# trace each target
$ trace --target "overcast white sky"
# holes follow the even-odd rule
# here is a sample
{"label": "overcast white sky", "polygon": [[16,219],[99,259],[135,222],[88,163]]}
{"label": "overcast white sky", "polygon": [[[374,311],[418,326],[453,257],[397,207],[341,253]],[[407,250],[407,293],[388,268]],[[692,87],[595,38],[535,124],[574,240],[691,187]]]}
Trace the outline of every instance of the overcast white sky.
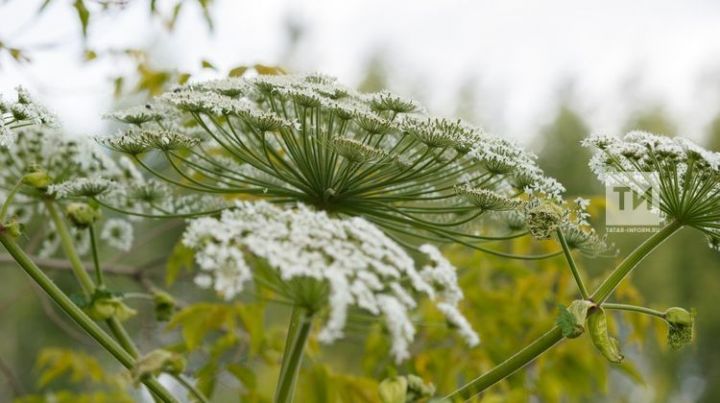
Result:
{"label": "overcast white sky", "polygon": [[[246,1],[218,0],[212,8],[217,30],[210,36],[196,7],[185,9],[174,36],[167,35],[147,17],[146,0],[131,0],[127,11],[93,20],[90,34],[92,47],[151,47],[164,55],[166,65],[198,72],[200,59],[206,58],[225,69],[241,64],[281,62],[287,43],[285,23],[291,17],[307,29],[292,65],[296,70],[324,72],[356,85],[370,56],[380,51],[386,56],[393,90],[406,95],[419,94],[434,113],[452,115],[458,90],[471,77],[475,78],[474,89],[480,98],[477,115],[488,130],[526,141],[552,118],[559,88],[572,81],[574,90],[573,105],[586,116],[593,131],[616,133],[631,112],[649,105],[661,105],[678,121],[681,134],[699,139],[711,118],[720,111],[720,2],[712,0],[645,0],[641,1],[513,0],[474,1],[466,0],[390,0],[318,1],[264,0]],[[69,131],[94,133],[104,130],[99,115],[112,107],[110,78],[132,66],[109,60],[83,65],[78,62],[81,47],[71,0],[55,0],[47,15],[29,24],[40,0],[12,0],[0,7],[0,40],[16,45],[58,42],[64,45],[36,52],[32,64],[17,66],[2,58],[0,69],[0,90],[7,91],[20,84],[31,88],[60,115]]]}

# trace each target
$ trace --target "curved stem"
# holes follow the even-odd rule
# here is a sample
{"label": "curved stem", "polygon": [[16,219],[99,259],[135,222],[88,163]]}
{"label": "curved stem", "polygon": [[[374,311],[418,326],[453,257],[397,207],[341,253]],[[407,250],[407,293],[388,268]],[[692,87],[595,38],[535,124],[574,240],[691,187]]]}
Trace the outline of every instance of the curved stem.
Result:
{"label": "curved stem", "polygon": [[292,403],[296,381],[301,363],[304,350],[311,329],[313,314],[296,306],[295,305],[288,331],[288,343],[286,343],[283,355],[282,365],[278,383],[275,392],[274,403]]}
{"label": "curved stem", "polygon": [[8,194],[5,201],[0,209],[0,223],[3,222],[8,212],[10,206],[14,197],[19,190],[22,183],[22,179],[20,179],[13,187]]}
{"label": "curved stem", "polygon": [[603,303],[610,295],[624,278],[651,252],[658,246],[683,226],[677,221],[673,221],[654,234],[640,245],[623,260],[610,274],[590,297],[591,300],[599,304]]}
{"label": "curved stem", "polygon": [[576,264],[566,240],[562,231],[559,227],[556,232],[561,245],[569,267],[583,299],[588,299],[589,294],[583,282]]}
{"label": "curved stem", "polygon": [[[0,242],[23,270],[43,289],[54,302],[84,330],[127,369],[132,369],[136,362],[131,355],[111,337],[106,333],[59,289],[28,257],[8,234],[0,232]],[[164,402],[171,403],[178,402],[155,378],[149,378],[142,381],[150,391]]]}
{"label": "curved stem", "polygon": [[[562,340],[562,331],[555,325],[554,327],[517,353],[484,374],[468,383],[459,389],[446,396],[445,400],[467,399],[485,390],[499,381],[509,376],[534,360],[557,343]],[[589,298],[601,304],[614,290],[623,279],[651,252],[659,245],[683,226],[679,223],[674,221],[646,240],[625,258],[610,274],[594,293]]]}
{"label": "curved stem", "polygon": [[457,390],[446,396],[444,400],[454,401],[459,399],[466,400],[479,393],[501,380],[504,379],[531,362],[536,358],[556,344],[563,338],[562,333],[559,327],[555,326],[549,331],[538,338],[530,344],[503,362],[484,374]]}
{"label": "curved stem", "polygon": [[665,313],[649,308],[645,307],[626,304],[614,303],[603,303],[602,308],[613,310],[619,310],[640,313],[660,318],[661,319],[665,319]]}

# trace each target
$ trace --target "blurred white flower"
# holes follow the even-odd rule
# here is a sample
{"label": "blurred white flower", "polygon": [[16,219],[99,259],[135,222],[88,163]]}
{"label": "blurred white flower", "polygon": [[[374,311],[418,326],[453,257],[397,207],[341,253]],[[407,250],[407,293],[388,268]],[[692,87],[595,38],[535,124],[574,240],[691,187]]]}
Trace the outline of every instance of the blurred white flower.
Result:
{"label": "blurred white flower", "polygon": [[104,225],[100,235],[100,238],[106,242],[109,246],[122,251],[128,251],[132,247],[133,237],[133,226],[128,221],[121,219],[109,219]]}
{"label": "blurred white flower", "polygon": [[23,127],[34,125],[40,125],[51,126],[55,124],[55,118],[46,108],[35,101],[23,87],[16,88],[17,96],[16,101],[12,102],[4,101],[0,96],[0,147],[5,147],[15,140],[16,135],[15,131]]}
{"label": "blurred white flower", "polygon": [[[397,361],[407,358],[415,332],[408,311],[417,307],[416,298],[422,294],[435,301],[437,306],[472,347],[480,340],[456,308],[462,296],[454,270],[434,246],[422,246],[421,251],[427,254],[429,263],[419,272],[412,258],[398,245],[372,224],[361,218],[342,219],[330,218],[325,211],[314,211],[303,205],[285,211],[266,202],[238,202],[234,209],[224,211],[219,219],[207,217],[191,220],[182,242],[196,252],[195,258],[201,271],[195,282],[201,287],[212,287],[229,299],[245,289],[245,283],[253,279],[260,285],[269,287],[291,302],[313,311],[329,308],[328,317],[319,335],[320,341],[331,342],[343,336],[349,308],[356,307],[376,316],[382,316],[393,339],[392,351]],[[261,259],[257,262],[247,260],[249,256]]]}

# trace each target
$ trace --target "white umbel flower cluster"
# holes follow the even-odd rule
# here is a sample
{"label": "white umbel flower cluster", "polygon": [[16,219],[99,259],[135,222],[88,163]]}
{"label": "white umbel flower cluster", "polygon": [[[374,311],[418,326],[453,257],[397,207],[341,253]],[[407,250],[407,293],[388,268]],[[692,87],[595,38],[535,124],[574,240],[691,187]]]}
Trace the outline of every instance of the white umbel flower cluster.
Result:
{"label": "white umbel flower cluster", "polygon": [[[557,181],[544,175],[533,156],[515,144],[462,121],[430,115],[415,102],[386,92],[365,94],[344,86],[333,78],[318,74],[267,75],[188,84],[176,88],[146,106],[110,114],[115,119],[132,125],[118,135],[99,139],[108,148],[130,155],[141,163],[152,154],[166,159],[172,169],[159,175],[148,166],[148,170],[162,180],[174,184],[180,192],[249,194],[275,202],[289,203],[300,202],[320,209],[364,218],[383,229],[392,239],[417,245],[424,242],[447,243],[459,242],[484,250],[483,242],[495,238],[494,230],[483,221],[495,211],[518,210],[526,198],[537,198],[560,204],[563,188]],[[456,185],[467,191],[457,195]]]}
{"label": "white umbel flower cluster", "polygon": [[131,249],[133,240],[133,227],[128,221],[114,218],[107,220],[99,237],[106,242],[109,246],[122,251],[128,251]]}
{"label": "white umbel flower cluster", "polygon": [[[331,342],[343,337],[349,308],[356,307],[377,316],[382,316],[393,339],[392,354],[398,362],[409,356],[409,345],[415,336],[415,329],[408,312],[415,308],[417,296],[423,295],[435,301],[438,308],[459,331],[469,345],[474,346],[480,339],[456,307],[463,295],[458,286],[454,267],[447,262],[434,247],[427,245],[420,249],[428,255],[429,263],[420,270],[416,269],[415,262],[404,250],[375,226],[362,218],[340,219],[332,218],[322,211],[314,211],[304,205],[285,210],[265,202],[243,202],[237,203],[234,209],[224,211],[219,219],[206,217],[192,220],[183,237],[183,244],[196,252],[196,261],[201,270],[195,282],[202,287],[212,287],[227,298],[232,298],[244,289],[247,282],[258,276],[247,256],[259,257],[276,275],[293,303],[309,305],[312,310],[326,305],[330,311],[319,336],[322,341]],[[323,301],[312,301],[286,290],[295,281],[308,281],[325,285],[327,291],[316,296]]]}
{"label": "white umbel flower cluster", "polygon": [[23,87],[16,88],[17,96],[16,101],[12,102],[4,101],[0,96],[0,147],[4,147],[10,144],[14,139],[16,135],[16,130],[22,127],[33,125],[53,125],[55,121],[55,117],[43,106],[35,101]]}
{"label": "white umbel flower cluster", "polygon": [[601,181],[616,180],[624,180],[629,186],[646,184],[656,184],[660,193],[659,208],[662,215],[667,218],[697,229],[705,233],[711,247],[717,248],[720,228],[720,153],[707,150],[689,140],[682,138],[670,138],[633,130],[622,138],[597,135],[589,138],[584,142],[585,146],[594,148],[596,152],[590,163],[591,168]]}
{"label": "white umbel flower cluster", "polygon": [[[60,205],[70,202],[81,201],[98,196],[117,186],[141,182],[141,174],[124,155],[117,160],[111,159],[102,148],[90,139],[82,137],[73,138],[54,128],[36,126],[17,129],[17,139],[5,148],[0,148],[0,200],[5,200],[8,193],[5,189],[11,189],[19,183],[24,183],[23,178],[30,174],[36,174],[44,179],[32,186],[27,184],[20,186],[9,210],[8,218],[29,225],[36,221],[45,233],[41,255],[52,256],[58,248],[59,243],[53,225],[47,225],[47,212],[44,201],[51,200]],[[103,233],[116,232],[120,219],[102,220],[97,223]],[[85,237],[86,230],[77,235],[78,247],[80,251],[89,251]],[[127,222],[123,229],[124,240],[132,236],[132,228]],[[108,242],[112,246],[121,246],[121,251],[128,244],[124,242]]]}

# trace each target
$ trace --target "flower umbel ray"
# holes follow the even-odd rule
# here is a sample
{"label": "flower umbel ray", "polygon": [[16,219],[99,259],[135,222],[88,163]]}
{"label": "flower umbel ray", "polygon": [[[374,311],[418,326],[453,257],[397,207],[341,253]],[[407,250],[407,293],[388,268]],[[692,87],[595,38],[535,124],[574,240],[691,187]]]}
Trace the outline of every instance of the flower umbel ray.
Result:
{"label": "flower umbel ray", "polygon": [[[485,242],[507,237],[507,232],[500,234],[489,232],[480,224],[496,210],[521,209],[523,199],[540,198],[559,204],[562,187],[554,180],[545,176],[534,162],[534,157],[507,140],[486,133],[462,121],[439,118],[426,114],[415,102],[387,93],[361,94],[325,76],[313,74],[220,80],[178,87],[144,108],[109,115],[133,126],[121,134],[99,140],[110,148],[130,155],[159,178],[185,191],[221,195],[253,195],[280,203],[301,202],[329,212],[349,216],[361,216],[381,227],[397,240],[416,245],[421,242],[458,242],[478,248]],[[457,185],[470,192],[492,192],[501,203],[490,203],[479,208],[472,200],[456,193]],[[166,169],[151,165],[149,153],[160,154],[168,164]]]}

